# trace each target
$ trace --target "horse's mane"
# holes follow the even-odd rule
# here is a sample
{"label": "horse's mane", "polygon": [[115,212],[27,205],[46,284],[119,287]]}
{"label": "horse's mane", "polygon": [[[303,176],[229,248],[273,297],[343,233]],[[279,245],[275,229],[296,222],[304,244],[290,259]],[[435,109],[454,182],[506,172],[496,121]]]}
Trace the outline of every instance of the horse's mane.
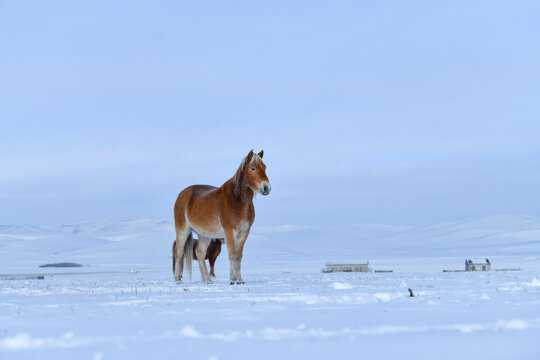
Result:
{"label": "horse's mane", "polygon": [[[254,153],[250,153],[243,159],[233,178],[234,180],[234,191],[235,195],[242,197],[244,193],[245,179],[245,171],[246,167],[250,166],[253,164],[257,164],[261,161],[261,157],[257,154]],[[251,159],[248,164],[248,158],[251,154]]]}

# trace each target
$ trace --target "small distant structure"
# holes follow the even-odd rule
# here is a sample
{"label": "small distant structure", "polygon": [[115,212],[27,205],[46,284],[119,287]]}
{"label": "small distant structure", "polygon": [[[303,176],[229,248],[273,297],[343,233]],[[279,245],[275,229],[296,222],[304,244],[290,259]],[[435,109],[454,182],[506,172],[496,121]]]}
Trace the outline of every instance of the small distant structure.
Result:
{"label": "small distant structure", "polygon": [[490,261],[487,258],[483,260],[479,259],[466,259],[465,262],[465,271],[491,271],[491,265]]}
{"label": "small distant structure", "polygon": [[[492,271],[490,259],[465,259],[465,270],[443,270],[443,272],[463,272],[486,271]],[[493,269],[493,271],[520,271],[520,268],[504,268],[502,269]]]}
{"label": "small distant structure", "polygon": [[80,264],[69,262],[63,262],[59,263],[53,263],[45,264],[38,266],[41,268],[55,267],[56,268],[75,267],[82,267],[82,265]]}
{"label": "small distant structure", "polygon": [[44,280],[44,275],[32,274],[4,274],[0,275],[0,280]]}
{"label": "small distant structure", "polygon": [[323,273],[339,272],[368,272],[370,271],[369,266],[369,262],[367,261],[364,263],[351,264],[341,263],[326,263],[326,268],[322,269]]}

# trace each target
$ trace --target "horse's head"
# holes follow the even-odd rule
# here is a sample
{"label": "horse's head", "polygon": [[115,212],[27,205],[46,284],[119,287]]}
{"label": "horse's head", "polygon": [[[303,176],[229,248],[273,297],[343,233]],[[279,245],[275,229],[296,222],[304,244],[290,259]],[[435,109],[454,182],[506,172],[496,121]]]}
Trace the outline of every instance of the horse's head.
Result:
{"label": "horse's head", "polygon": [[241,165],[244,178],[243,180],[246,185],[253,191],[260,194],[264,195],[268,195],[271,190],[271,186],[269,182],[268,178],[266,174],[266,166],[262,160],[264,152],[262,150],[257,154],[255,154],[252,149],[243,161]]}

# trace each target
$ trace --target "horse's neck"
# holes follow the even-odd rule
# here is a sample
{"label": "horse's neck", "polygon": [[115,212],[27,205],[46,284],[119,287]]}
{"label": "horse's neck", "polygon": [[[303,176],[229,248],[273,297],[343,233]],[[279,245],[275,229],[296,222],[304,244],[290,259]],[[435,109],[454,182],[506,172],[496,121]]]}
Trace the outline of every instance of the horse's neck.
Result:
{"label": "horse's neck", "polygon": [[249,206],[253,201],[254,194],[253,190],[244,184],[238,184],[236,180],[236,176],[234,176],[226,182],[222,187],[233,199],[237,200],[237,202],[241,202],[244,206]]}
{"label": "horse's neck", "polygon": [[252,204],[253,200],[254,194],[253,190],[247,186],[244,186],[244,188],[242,196],[246,203],[246,205]]}

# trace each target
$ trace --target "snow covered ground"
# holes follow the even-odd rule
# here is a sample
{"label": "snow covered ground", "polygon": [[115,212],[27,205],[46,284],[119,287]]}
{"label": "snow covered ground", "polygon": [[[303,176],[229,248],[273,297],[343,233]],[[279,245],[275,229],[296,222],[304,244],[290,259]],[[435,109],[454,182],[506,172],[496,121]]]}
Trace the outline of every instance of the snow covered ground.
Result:
{"label": "snow covered ground", "polygon": [[[343,225],[337,228],[290,226],[254,227],[246,246],[243,267],[244,285],[230,286],[228,282],[228,261],[225,248],[216,264],[217,281],[212,285],[202,285],[196,265],[192,281],[177,286],[172,278],[170,248],[175,235],[170,222],[149,220],[96,222],[46,228],[30,226],[0,226],[0,274],[46,274],[45,280],[0,280],[0,359],[67,359],[174,358],[215,359],[248,358],[252,359],[353,357],[425,359],[434,357],[447,359],[468,356],[496,359],[509,358],[540,359],[540,219],[528,216],[497,215],[490,217],[418,228],[362,224]],[[390,273],[320,273],[326,261],[360,261],[369,260],[373,269],[394,270]],[[493,268],[521,268],[510,272],[444,273],[442,269],[463,269],[467,257],[490,258]],[[42,264],[67,261],[83,264],[80,268],[38,268]],[[415,297],[409,297],[408,287],[414,291]]]}

